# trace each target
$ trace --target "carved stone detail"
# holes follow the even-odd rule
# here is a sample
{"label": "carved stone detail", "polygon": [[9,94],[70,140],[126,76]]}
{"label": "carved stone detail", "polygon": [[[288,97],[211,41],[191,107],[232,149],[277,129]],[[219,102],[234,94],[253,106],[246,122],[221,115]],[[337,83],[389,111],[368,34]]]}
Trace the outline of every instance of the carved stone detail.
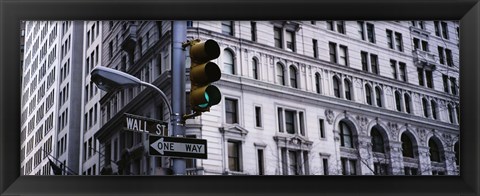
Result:
{"label": "carved stone detail", "polygon": [[325,116],[327,120],[328,123],[331,124],[333,123],[334,117],[334,112],[332,110],[328,109],[329,110],[325,110]]}
{"label": "carved stone detail", "polygon": [[389,122],[388,125],[389,131],[391,135],[393,140],[396,141],[398,140],[399,130],[398,124],[397,123],[393,123]]}

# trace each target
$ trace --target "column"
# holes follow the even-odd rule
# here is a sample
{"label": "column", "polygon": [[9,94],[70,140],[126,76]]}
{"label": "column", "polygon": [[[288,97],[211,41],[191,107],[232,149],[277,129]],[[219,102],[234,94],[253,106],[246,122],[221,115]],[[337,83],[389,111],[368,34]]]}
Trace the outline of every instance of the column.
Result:
{"label": "column", "polygon": [[455,152],[451,151],[445,151],[445,161],[446,171],[446,175],[457,175],[460,173],[457,170],[457,166],[455,161],[456,157],[455,156]]}
{"label": "column", "polygon": [[358,161],[360,165],[361,171],[361,175],[374,175],[373,153],[371,150],[371,145],[372,147],[371,141],[371,137],[369,136],[358,136],[358,151],[359,157],[358,155],[359,160]]}
{"label": "column", "polygon": [[429,147],[422,146],[418,146],[419,162],[419,166],[418,170],[419,175],[431,175],[432,173],[431,163],[430,158]]}
{"label": "column", "polygon": [[390,165],[392,169],[392,175],[403,175],[404,173],[404,169],[403,171],[404,166],[403,162],[402,149],[401,147],[402,143],[397,141],[389,141],[390,147],[389,145],[390,153],[389,151],[390,157]]}

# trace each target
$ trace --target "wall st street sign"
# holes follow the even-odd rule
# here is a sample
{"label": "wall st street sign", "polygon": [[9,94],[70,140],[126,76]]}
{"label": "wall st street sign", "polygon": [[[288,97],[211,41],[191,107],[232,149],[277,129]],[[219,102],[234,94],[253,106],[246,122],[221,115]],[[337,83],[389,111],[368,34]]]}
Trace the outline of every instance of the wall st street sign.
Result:
{"label": "wall st street sign", "polygon": [[125,113],[124,116],[125,118],[123,126],[125,130],[127,130],[139,132],[144,132],[155,135],[168,135],[168,131],[167,129],[168,123],[154,119],[152,119],[141,116]]}
{"label": "wall st street sign", "polygon": [[184,158],[194,158],[207,159],[207,140],[199,139],[188,138],[178,137],[169,137],[157,136],[149,135],[149,144],[150,148],[149,151],[150,155],[159,156],[181,157]]}

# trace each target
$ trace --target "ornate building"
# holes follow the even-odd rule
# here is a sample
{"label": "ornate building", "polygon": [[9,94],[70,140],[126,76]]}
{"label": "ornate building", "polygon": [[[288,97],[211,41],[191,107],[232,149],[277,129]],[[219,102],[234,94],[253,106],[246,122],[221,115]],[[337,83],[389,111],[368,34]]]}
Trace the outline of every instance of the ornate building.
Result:
{"label": "ornate building", "polygon": [[[222,93],[222,102],[203,115],[187,121],[187,136],[208,140],[208,159],[188,160],[188,174],[323,175],[458,175],[459,133],[459,41],[458,22],[445,21],[188,21],[187,38],[215,39],[221,47],[221,56],[215,61],[222,69],[222,79],[217,83]],[[122,130],[122,119],[125,112],[168,121],[167,111],[156,92],[140,87],[113,92],[101,92],[101,129],[94,134],[100,144],[99,166],[106,173],[154,175],[168,173],[169,159],[148,157],[148,139],[147,135]],[[169,96],[170,92],[171,42],[171,22],[137,21],[102,21],[102,65],[122,70],[159,87]]]}

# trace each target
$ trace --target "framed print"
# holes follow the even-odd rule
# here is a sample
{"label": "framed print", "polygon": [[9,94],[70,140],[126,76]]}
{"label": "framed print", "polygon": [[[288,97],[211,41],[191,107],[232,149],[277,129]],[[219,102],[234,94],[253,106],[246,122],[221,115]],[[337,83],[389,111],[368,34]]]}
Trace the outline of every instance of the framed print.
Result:
{"label": "framed print", "polygon": [[480,8],[477,1],[357,1],[185,1],[177,2],[155,1],[120,1],[71,1],[1,2],[0,7],[1,19],[0,174],[0,190],[2,195],[96,194],[127,195],[210,195],[214,194],[263,195],[479,195],[478,111],[479,17]]}

